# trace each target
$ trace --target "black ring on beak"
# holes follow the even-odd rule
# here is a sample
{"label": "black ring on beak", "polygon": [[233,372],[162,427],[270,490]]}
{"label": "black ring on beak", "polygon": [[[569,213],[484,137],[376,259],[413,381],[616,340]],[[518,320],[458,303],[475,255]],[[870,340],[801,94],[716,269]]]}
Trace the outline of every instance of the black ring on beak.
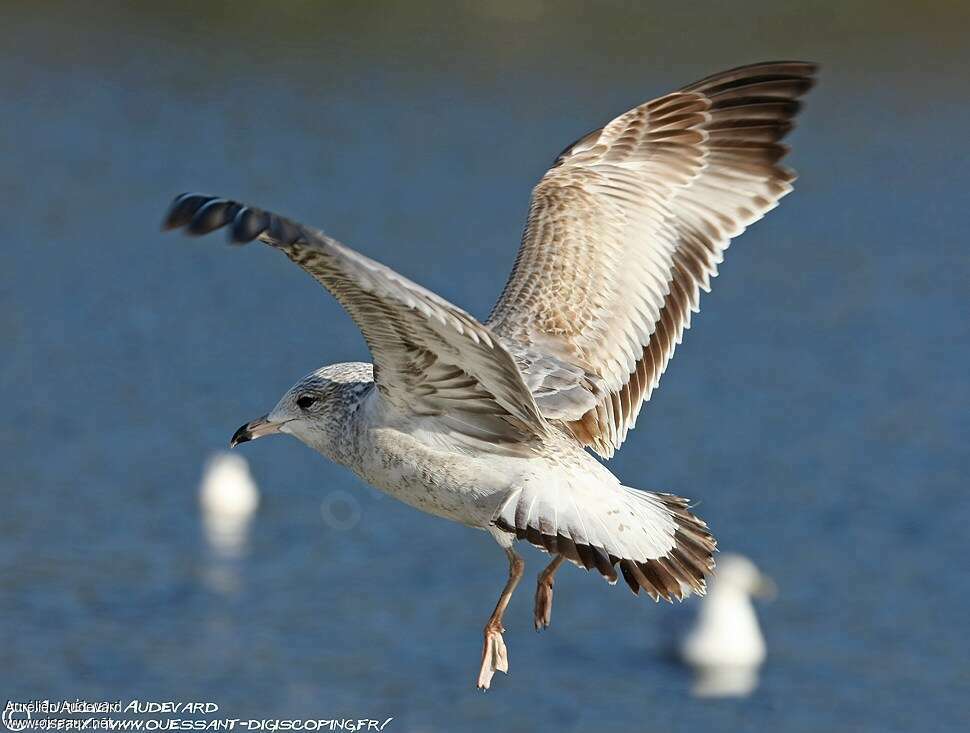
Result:
{"label": "black ring on beak", "polygon": [[264,436],[280,432],[281,423],[270,422],[268,415],[265,415],[255,420],[253,420],[240,427],[233,435],[229,443],[230,449],[242,443],[251,441]]}
{"label": "black ring on beak", "polygon": [[250,424],[246,423],[236,430],[229,443],[229,448],[234,448],[238,445],[253,440],[253,435],[250,429]]}

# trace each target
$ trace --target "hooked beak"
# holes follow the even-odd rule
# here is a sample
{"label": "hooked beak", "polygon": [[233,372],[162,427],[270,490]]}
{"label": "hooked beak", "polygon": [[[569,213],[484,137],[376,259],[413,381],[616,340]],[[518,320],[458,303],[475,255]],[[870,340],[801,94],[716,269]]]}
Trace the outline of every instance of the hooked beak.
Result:
{"label": "hooked beak", "polygon": [[251,441],[264,436],[280,432],[281,424],[272,422],[268,419],[268,414],[242,425],[233,435],[228,446],[233,448],[242,443]]}

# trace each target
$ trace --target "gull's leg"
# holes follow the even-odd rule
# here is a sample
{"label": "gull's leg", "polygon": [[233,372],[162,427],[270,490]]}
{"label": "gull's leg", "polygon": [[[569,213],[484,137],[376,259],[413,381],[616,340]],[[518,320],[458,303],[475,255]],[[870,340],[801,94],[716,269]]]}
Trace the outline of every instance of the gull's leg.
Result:
{"label": "gull's leg", "polygon": [[512,595],[524,572],[524,560],[513,551],[510,540],[507,545],[503,537],[501,541],[509,560],[509,576],[493,612],[484,628],[484,637],[482,661],[477,685],[481,689],[488,689],[493,675],[495,671],[508,672],[508,660],[506,647],[502,635],[503,630],[502,618]]}
{"label": "gull's leg", "polygon": [[554,575],[565,558],[561,555],[557,555],[538,577],[535,599],[534,616],[535,627],[537,631],[549,626],[551,619],[551,615],[553,596]]}

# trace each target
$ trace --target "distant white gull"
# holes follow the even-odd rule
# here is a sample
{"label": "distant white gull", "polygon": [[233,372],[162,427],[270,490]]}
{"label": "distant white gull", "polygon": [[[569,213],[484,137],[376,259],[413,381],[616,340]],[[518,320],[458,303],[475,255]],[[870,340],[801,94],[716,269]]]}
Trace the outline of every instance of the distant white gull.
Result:
{"label": "distant white gull", "polygon": [[199,499],[206,536],[214,550],[224,556],[235,556],[241,553],[245,545],[250,523],[259,503],[259,492],[246,460],[242,456],[221,452],[214,455],[207,461],[199,489]]}
{"label": "distant white gull", "polygon": [[717,575],[701,604],[695,627],[683,638],[680,651],[682,659],[696,671],[694,693],[700,696],[741,696],[749,694],[757,684],[758,671],[766,657],[766,646],[751,599],[752,596],[769,597],[774,594],[774,583],[760,572],[750,560],[740,555],[725,553],[719,557]]}
{"label": "distant white gull", "polygon": [[564,559],[615,582],[620,574],[632,590],[667,600],[705,591],[705,575],[713,569],[714,539],[681,497],[626,487],[586,449],[608,458],[619,448],[657,383],[730,242],[790,192],[794,175],[779,164],[800,96],[813,85],[813,64],[774,61],[724,72],[634,108],[566,148],[534,189],[526,229],[513,271],[489,318],[484,323],[424,288],[316,230],[255,207],[201,194],[177,196],[163,224],[198,236],[226,226],[233,242],[261,241],[283,252],[333,294],[362,331],[374,363],[343,363],[317,369],[294,385],[268,414],[239,428],[231,445],[274,433],[289,433],[383,491],[423,511],[490,532],[507,554],[510,575],[486,627],[478,686],[487,688],[495,671],[509,669],[501,619],[525,565],[513,549],[514,539],[524,539],[555,557],[536,584],[535,627],[549,625],[554,574]]}

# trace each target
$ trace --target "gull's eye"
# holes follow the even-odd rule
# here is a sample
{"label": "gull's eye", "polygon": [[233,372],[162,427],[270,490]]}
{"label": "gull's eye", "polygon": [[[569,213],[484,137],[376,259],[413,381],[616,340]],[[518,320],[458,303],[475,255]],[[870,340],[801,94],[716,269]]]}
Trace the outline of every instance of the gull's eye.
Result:
{"label": "gull's eye", "polygon": [[303,395],[296,400],[296,403],[299,408],[303,410],[307,410],[317,401],[315,397],[308,395]]}

